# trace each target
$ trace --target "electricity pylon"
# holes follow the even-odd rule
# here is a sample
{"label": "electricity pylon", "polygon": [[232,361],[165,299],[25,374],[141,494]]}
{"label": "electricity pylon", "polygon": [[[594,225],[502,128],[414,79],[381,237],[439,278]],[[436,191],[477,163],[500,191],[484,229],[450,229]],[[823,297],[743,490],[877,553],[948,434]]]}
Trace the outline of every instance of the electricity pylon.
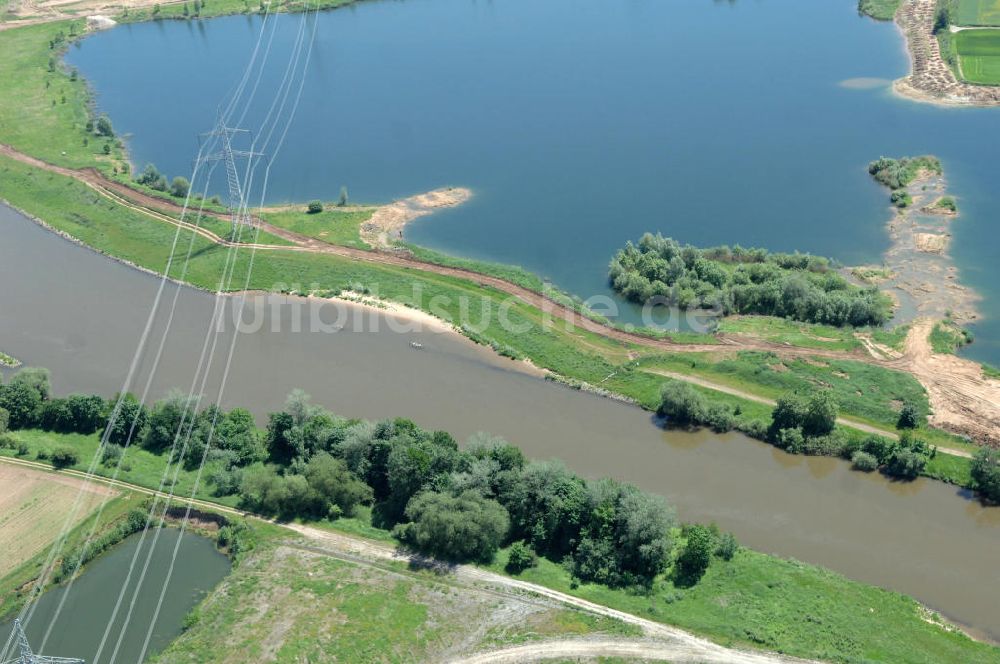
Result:
{"label": "electricity pylon", "polygon": [[53,657],[34,654],[31,648],[19,619],[15,619],[11,638],[20,654],[13,659],[7,660],[1,664],[85,664],[84,660],[75,658],[69,658]]}
{"label": "electricity pylon", "polygon": [[233,228],[235,233],[241,225],[252,225],[253,219],[246,210],[245,200],[246,192],[244,192],[236,165],[236,158],[252,159],[265,156],[259,152],[233,149],[232,140],[234,134],[243,133],[250,133],[245,129],[226,127],[224,120],[220,118],[216,127],[213,131],[202,135],[207,138],[218,137],[222,148],[217,152],[202,156],[200,161],[204,162],[215,161],[221,161],[225,163],[229,195],[229,204]]}

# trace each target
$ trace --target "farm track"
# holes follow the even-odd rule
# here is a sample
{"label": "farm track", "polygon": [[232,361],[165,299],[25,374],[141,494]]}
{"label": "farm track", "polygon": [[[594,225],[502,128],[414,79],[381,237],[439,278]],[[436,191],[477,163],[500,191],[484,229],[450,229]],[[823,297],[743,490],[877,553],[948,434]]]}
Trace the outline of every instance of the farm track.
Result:
{"label": "farm track", "polygon": [[[724,647],[680,629],[595,603],[542,586],[511,578],[473,566],[449,564],[398,549],[393,546],[295,523],[279,523],[283,527],[305,538],[309,544],[300,548],[357,564],[382,568],[386,563],[401,562],[418,569],[430,569],[446,574],[450,584],[471,587],[528,601],[539,600],[595,615],[612,618],[641,628],[647,639],[620,639],[621,647],[641,649],[646,657],[681,662],[704,662],[742,664],[790,664],[810,661],[766,652],[754,652]],[[64,477],[71,477],[112,488],[128,490],[234,516],[247,517],[276,524],[273,520],[212,502],[178,497],[129,483],[71,470],[56,470],[45,464],[8,457],[0,457],[0,463],[15,465]],[[527,652],[519,660],[501,659],[478,660],[471,656],[467,661],[535,661],[560,655],[561,649],[553,644],[534,644],[541,649],[535,654]],[[590,646],[590,656],[599,654],[598,646]],[[589,648],[578,644],[573,646],[583,652]]]}
{"label": "farm track", "polygon": [[[715,344],[685,344],[666,339],[657,339],[609,326],[589,318],[543,294],[499,278],[464,269],[421,261],[402,251],[369,251],[330,244],[254,219],[260,229],[290,242],[292,246],[280,245],[234,243],[196,225],[170,215],[181,215],[184,208],[176,203],[149,195],[106,177],[94,168],[74,169],[53,165],[0,143],[0,154],[28,165],[80,181],[102,196],[158,221],[187,229],[219,245],[336,256],[341,258],[462,279],[513,297],[541,311],[548,321],[561,321],[570,334],[575,327],[621,344],[667,353],[716,353],[730,351],[768,351],[780,357],[854,360],[912,374],[924,386],[929,396],[935,425],[985,444],[1000,446],[1000,381],[985,378],[976,363],[953,356],[934,355],[926,338],[935,321],[925,319],[912,327],[908,335],[904,353],[898,357],[880,352],[870,344],[864,344],[865,349],[839,350],[804,348],[733,334],[717,334]],[[227,222],[229,215],[215,212],[202,213]],[[683,376],[687,382],[698,382],[689,376]],[[849,426],[864,429],[852,421]]]}

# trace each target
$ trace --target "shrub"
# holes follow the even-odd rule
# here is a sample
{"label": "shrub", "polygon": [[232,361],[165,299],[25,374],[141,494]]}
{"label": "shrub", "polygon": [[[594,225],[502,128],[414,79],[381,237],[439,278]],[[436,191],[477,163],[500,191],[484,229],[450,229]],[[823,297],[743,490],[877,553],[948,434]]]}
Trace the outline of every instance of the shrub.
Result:
{"label": "shrub", "polygon": [[777,446],[792,454],[799,454],[804,450],[805,444],[805,440],[801,429],[797,428],[786,428],[779,431],[775,441]]}
{"label": "shrub", "polygon": [[707,407],[704,417],[704,423],[711,427],[716,433],[723,433],[731,431],[736,426],[736,417],[731,406],[724,403],[713,403]]}
{"label": "shrub", "polygon": [[339,197],[337,203],[337,207],[345,207],[348,202],[348,191],[346,186],[342,186],[341,188]]}
{"label": "shrub", "polygon": [[705,419],[707,411],[706,399],[690,385],[682,381],[671,380],[664,384],[661,393],[661,403],[658,410],[658,414],[666,419],[669,425],[689,426],[702,423]]}
{"label": "shrub", "polygon": [[853,468],[860,471],[867,472],[871,472],[877,469],[879,465],[878,459],[873,455],[858,449],[851,458]]}
{"label": "shrub", "polygon": [[8,411],[4,408],[0,408],[0,434],[6,433],[9,428],[10,415]]}
{"label": "shrub", "polygon": [[877,461],[879,465],[887,463],[895,451],[899,444],[882,436],[873,435],[866,438],[862,443],[861,450],[873,456]]}
{"label": "shrub", "polygon": [[898,418],[896,427],[901,430],[908,429],[917,429],[921,422],[921,418],[915,405],[911,402],[907,401],[903,405]]}
{"label": "shrub", "polygon": [[186,178],[178,176],[173,179],[170,188],[170,192],[173,197],[183,198],[187,196],[190,190],[190,183]]}
{"label": "shrub", "polygon": [[324,208],[323,203],[318,200],[313,200],[307,203],[307,212],[310,214],[317,214],[322,212]]}
{"label": "shrub", "polygon": [[51,462],[54,467],[58,469],[64,468],[76,465],[79,461],[79,456],[77,451],[72,448],[64,446],[56,449],[51,455]]}
{"label": "shrub", "polygon": [[926,464],[927,458],[923,455],[908,449],[899,448],[893,454],[886,465],[884,471],[888,475],[908,480],[916,479],[923,471]]}
{"label": "shrub", "polygon": [[529,568],[537,566],[537,556],[531,548],[519,540],[511,546],[509,553],[508,561],[505,568],[509,573],[518,574]]}
{"label": "shrub", "polygon": [[732,533],[727,532],[720,535],[715,551],[715,555],[726,561],[731,561],[740,548],[739,544],[735,537]]}

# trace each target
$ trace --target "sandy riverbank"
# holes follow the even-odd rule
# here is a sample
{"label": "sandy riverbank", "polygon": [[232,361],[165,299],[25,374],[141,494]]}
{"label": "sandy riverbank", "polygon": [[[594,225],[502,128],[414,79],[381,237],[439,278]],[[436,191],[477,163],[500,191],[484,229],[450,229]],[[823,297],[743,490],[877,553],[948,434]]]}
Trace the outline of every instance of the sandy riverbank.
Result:
{"label": "sandy riverbank", "polygon": [[472,192],[469,188],[455,187],[447,187],[416,195],[379,207],[368,221],[361,226],[361,238],[370,245],[380,249],[392,249],[392,243],[402,238],[403,230],[407,224],[421,217],[429,215],[442,209],[457,207],[472,198]]}
{"label": "sandy riverbank", "polygon": [[923,174],[906,188],[913,201],[906,209],[893,208],[887,228],[891,243],[883,258],[884,266],[891,274],[880,284],[900,305],[897,314],[897,322],[909,322],[917,318],[941,319],[948,317],[960,322],[972,322],[980,316],[977,307],[981,298],[978,293],[960,283],[959,272],[948,250],[952,235],[951,227],[960,218],[958,214],[944,213],[931,205],[947,194],[947,182],[942,175]]}

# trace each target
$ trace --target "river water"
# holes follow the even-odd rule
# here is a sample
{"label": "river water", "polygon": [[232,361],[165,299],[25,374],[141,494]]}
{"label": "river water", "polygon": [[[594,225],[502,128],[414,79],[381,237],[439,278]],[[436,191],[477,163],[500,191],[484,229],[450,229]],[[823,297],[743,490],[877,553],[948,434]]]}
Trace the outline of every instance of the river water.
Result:
{"label": "river water", "polygon": [[[477,196],[464,207],[420,220],[407,231],[409,240],[453,253],[521,265],[584,297],[607,292],[606,265],[616,248],[650,230],[701,246],[724,243],[828,254],[848,264],[878,261],[886,248],[887,192],[872,184],[864,166],[879,155],[939,154],[964,214],[954,226],[953,251],[965,282],[986,296],[970,356],[1000,365],[1000,248],[992,233],[1000,211],[996,156],[1000,143],[1000,110],[936,108],[895,98],[887,82],[905,74],[909,65],[896,27],[857,16],[856,0],[687,1],[515,0],[480,2],[465,0],[374,1],[315,17],[316,38],[298,114],[272,169],[268,197],[272,201],[335,198],[345,184],[355,200],[382,201],[447,185],[471,186]],[[238,16],[207,21],[147,23],[123,26],[85,39],[67,57],[95,88],[98,104],[128,136],[136,165],[153,162],[170,175],[189,175],[198,133],[209,129],[229,85],[241,74],[261,28],[262,18]],[[249,108],[244,124],[254,129],[270,107],[303,17],[278,15],[256,103]],[[163,96],[164,79],[184,79]]]}
{"label": "river water", "polygon": [[[239,336],[224,403],[247,405],[259,415],[280,407],[288,390],[301,386],[318,402],[344,415],[372,418],[405,416],[425,427],[449,430],[461,440],[479,429],[503,435],[535,458],[559,458],[584,475],[622,478],[664,496],[677,507],[681,519],[716,522],[755,549],[827,566],[856,579],[904,592],[984,634],[1000,641],[1000,571],[994,558],[1000,544],[1000,509],[986,509],[945,484],[921,480],[906,485],[850,471],[847,464],[835,459],[797,457],[737,434],[664,432],[636,408],[546,382],[455,334],[393,333],[384,314],[376,315],[381,332],[354,333],[353,321],[372,313],[352,307],[340,333],[308,332],[309,308],[303,303],[296,312],[289,301],[279,309],[264,308],[265,322],[258,331]],[[9,286],[0,290],[0,348],[28,364],[51,367],[55,392],[94,391],[111,394],[121,387],[159,281],[51,234],[14,211],[0,206],[0,261]],[[189,388],[214,298],[202,292],[182,287],[168,341],[150,395],[160,397],[171,387]],[[152,353],[146,353],[134,384],[139,390],[150,367]],[[206,393],[214,399],[221,367],[216,365]],[[164,326],[162,311],[152,333],[154,347]],[[303,332],[292,331],[297,318]]]}
{"label": "river water", "polygon": [[[172,529],[161,531],[151,558],[150,570],[144,578],[130,617],[126,620],[130,602],[141,575],[136,571],[127,587],[123,605],[110,631],[111,637],[103,652],[101,661],[110,662],[119,633],[124,635],[115,662],[138,662],[175,547],[179,538],[178,558],[153,629],[146,658],[166,647],[181,631],[184,618],[216,584],[228,574],[230,567],[228,559],[217,551],[213,542],[206,538]],[[92,664],[114,610],[119,590],[125,583],[132,558],[139,548],[139,566],[143,564],[154,540],[151,531],[144,540],[135,534],[88,565],[70,589],[58,587],[44,594],[39,600],[32,618],[24,629],[34,651],[48,656],[75,657]],[[13,625],[1,624],[0,634],[5,641]],[[65,594],[64,605],[57,618],[52,621]],[[51,624],[49,640],[43,639]]]}

